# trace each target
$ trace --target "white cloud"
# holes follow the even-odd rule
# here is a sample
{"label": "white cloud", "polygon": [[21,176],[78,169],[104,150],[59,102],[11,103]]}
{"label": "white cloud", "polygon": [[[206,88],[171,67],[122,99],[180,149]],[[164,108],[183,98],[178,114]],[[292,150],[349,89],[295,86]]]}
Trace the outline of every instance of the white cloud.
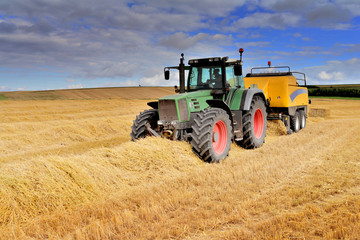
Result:
{"label": "white cloud", "polygon": [[307,75],[310,80],[308,84],[337,84],[348,83],[357,84],[359,83],[360,69],[359,70],[360,58],[352,58],[347,60],[343,61],[336,60],[328,61],[323,65],[311,67],[308,67],[303,70]]}
{"label": "white cloud", "polygon": [[139,81],[133,80],[125,80],[125,81],[109,82],[104,83],[102,86],[103,87],[124,87],[139,86]]}
{"label": "white cloud", "polygon": [[323,80],[328,80],[332,79],[332,75],[327,73],[326,71],[321,71],[318,75],[319,78]]}
{"label": "white cloud", "polygon": [[271,13],[257,12],[255,13],[247,16],[243,18],[241,18],[234,22],[232,28],[235,29],[258,28],[266,28],[281,29],[285,29],[290,26],[290,27],[294,27],[298,25],[301,19],[300,15],[299,15],[292,13]]}
{"label": "white cloud", "polygon": [[157,74],[151,77],[141,78],[140,83],[143,86],[170,86],[179,85],[179,74],[177,70],[173,70],[175,71],[171,71],[170,76],[170,80],[166,80],[164,79],[164,75],[163,73],[159,74]]}
{"label": "white cloud", "polygon": [[194,36],[188,36],[190,35],[182,32],[178,32],[170,36],[160,40],[160,43],[166,46],[168,46],[176,49],[183,50],[187,49],[195,45],[196,43],[209,37],[209,34],[201,33],[199,33]]}
{"label": "white cloud", "polygon": [[228,38],[228,36],[223,34],[215,34],[212,38],[215,40],[224,40]]}
{"label": "white cloud", "polygon": [[[246,0],[227,0],[226,2],[210,0],[193,1],[193,0],[172,1],[166,0],[158,0],[154,1],[153,0],[151,5],[165,12],[170,10],[176,13],[185,13],[191,15],[204,15],[208,17],[228,17],[233,10],[246,4]],[[143,3],[147,3],[150,1],[144,0],[137,1]]]}
{"label": "white cloud", "polygon": [[360,65],[360,59],[358,58],[353,58],[348,60],[347,59],[346,64],[355,65]]}
{"label": "white cloud", "polygon": [[260,41],[256,41],[258,42],[245,42],[241,43],[241,46],[246,47],[264,47],[270,44],[270,42]]}
{"label": "white cloud", "polygon": [[308,37],[304,37],[301,33],[296,33],[292,35],[294,36],[293,37],[302,39],[304,41],[309,41],[312,39]]}
{"label": "white cloud", "polygon": [[70,84],[72,85],[68,85],[68,89],[75,89],[84,88],[84,85],[82,84]]}
{"label": "white cloud", "polygon": [[344,75],[345,77],[344,73],[340,72],[331,72],[329,73],[325,71],[321,71],[318,75],[318,79],[319,78],[322,80],[344,80]]}

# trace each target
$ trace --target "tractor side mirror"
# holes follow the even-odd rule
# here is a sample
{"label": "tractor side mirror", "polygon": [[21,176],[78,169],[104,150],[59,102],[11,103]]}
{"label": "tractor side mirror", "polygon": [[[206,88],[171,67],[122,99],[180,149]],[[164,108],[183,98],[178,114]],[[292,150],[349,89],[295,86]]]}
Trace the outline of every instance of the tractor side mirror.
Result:
{"label": "tractor side mirror", "polygon": [[170,76],[170,70],[167,68],[164,69],[164,74],[165,80],[169,80]]}
{"label": "tractor side mirror", "polygon": [[241,76],[242,74],[242,69],[241,65],[234,65],[234,72],[235,76]]}

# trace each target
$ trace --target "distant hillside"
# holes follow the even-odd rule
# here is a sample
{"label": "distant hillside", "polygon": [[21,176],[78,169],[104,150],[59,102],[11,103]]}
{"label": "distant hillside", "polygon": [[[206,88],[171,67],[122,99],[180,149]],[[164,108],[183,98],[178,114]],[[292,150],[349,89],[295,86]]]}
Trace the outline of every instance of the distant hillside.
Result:
{"label": "distant hillside", "polygon": [[68,99],[106,99],[113,98],[136,99],[152,99],[157,98],[168,95],[174,94],[174,87],[113,87],[111,88],[99,88],[77,89],[57,90],[35,91],[27,91],[5,92],[0,93],[0,100],[45,100]]}
{"label": "distant hillside", "polygon": [[[173,87],[113,87],[109,88],[95,88],[75,89],[57,90],[35,91],[0,92],[0,100],[41,100],[72,99],[109,99],[113,98],[134,99],[156,99],[168,95],[175,94]],[[310,96],[331,96],[360,98],[360,84],[345,84],[343,85],[308,85],[309,93]]]}

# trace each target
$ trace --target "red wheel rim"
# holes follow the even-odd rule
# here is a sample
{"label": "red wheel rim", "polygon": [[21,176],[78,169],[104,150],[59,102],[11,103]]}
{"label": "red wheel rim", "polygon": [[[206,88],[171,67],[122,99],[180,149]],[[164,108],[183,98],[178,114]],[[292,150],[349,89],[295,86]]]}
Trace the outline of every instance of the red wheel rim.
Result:
{"label": "red wheel rim", "polygon": [[216,153],[219,154],[223,153],[225,149],[227,142],[227,129],[225,124],[222,120],[218,120],[220,121],[217,121],[213,129],[212,140],[213,148]]}
{"label": "red wheel rim", "polygon": [[255,136],[257,139],[261,138],[261,137],[263,133],[264,127],[264,123],[263,114],[260,108],[255,111],[254,120],[254,132]]}

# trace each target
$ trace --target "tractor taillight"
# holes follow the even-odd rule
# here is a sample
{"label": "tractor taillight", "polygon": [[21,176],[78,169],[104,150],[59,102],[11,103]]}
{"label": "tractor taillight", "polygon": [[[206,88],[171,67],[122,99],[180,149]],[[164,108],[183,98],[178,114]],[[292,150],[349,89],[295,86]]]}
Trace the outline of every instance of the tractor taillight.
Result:
{"label": "tractor taillight", "polygon": [[239,51],[241,53],[245,52],[244,51],[243,48],[240,48]]}
{"label": "tractor taillight", "polygon": [[271,61],[268,61],[268,66],[271,67]]}

